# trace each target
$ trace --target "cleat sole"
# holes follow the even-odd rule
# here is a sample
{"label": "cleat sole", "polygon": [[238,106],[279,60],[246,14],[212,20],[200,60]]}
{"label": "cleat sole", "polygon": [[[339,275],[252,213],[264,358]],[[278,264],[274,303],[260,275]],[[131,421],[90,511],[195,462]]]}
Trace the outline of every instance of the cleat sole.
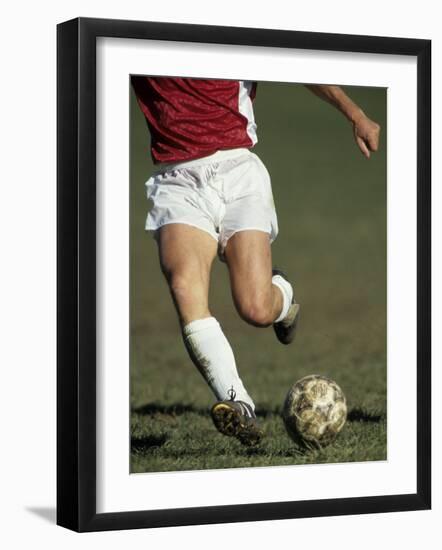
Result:
{"label": "cleat sole", "polygon": [[257,427],[248,426],[241,422],[241,416],[237,410],[233,407],[231,407],[225,402],[221,402],[215,404],[212,408],[211,413],[212,419],[217,430],[222,434],[229,437],[236,437],[244,446],[255,446],[261,441],[263,434],[262,430]]}

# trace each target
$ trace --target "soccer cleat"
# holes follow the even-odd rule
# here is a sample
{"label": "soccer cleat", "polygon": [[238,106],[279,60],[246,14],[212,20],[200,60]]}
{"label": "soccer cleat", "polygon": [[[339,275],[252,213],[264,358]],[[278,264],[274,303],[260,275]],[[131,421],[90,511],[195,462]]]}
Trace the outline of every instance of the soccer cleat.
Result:
{"label": "soccer cleat", "polygon": [[235,401],[235,392],[232,388],[229,392],[230,399],[218,402],[214,404],[211,410],[211,415],[216,428],[221,433],[226,436],[235,437],[244,445],[249,446],[253,446],[258,444],[262,438],[263,432],[257,421],[255,413],[250,405],[242,401]]}
{"label": "soccer cleat", "polygon": [[[297,325],[299,318],[300,305],[295,300],[294,296],[293,296],[291,305],[286,316],[282,321],[273,323],[273,327],[278,340],[283,344],[288,345],[294,340],[296,333]],[[288,279],[284,272],[277,269],[273,269],[271,274],[280,276],[288,281]]]}

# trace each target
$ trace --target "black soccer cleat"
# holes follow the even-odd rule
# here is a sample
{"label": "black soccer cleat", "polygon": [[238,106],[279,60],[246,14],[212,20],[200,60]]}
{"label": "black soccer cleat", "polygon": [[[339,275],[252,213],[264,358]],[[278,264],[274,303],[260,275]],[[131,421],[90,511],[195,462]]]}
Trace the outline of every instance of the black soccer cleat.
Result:
{"label": "black soccer cleat", "polygon": [[237,438],[244,446],[255,446],[260,442],[263,436],[263,432],[257,421],[255,413],[250,405],[242,401],[235,401],[235,393],[233,387],[229,392],[230,399],[218,402],[214,404],[211,410],[211,414],[214,424],[218,431],[224,435]]}
{"label": "black soccer cleat", "polygon": [[[287,345],[291,343],[295,338],[297,326],[299,318],[300,306],[295,300],[294,296],[293,296],[291,305],[286,316],[282,321],[273,323],[273,328],[278,339],[282,344]],[[287,277],[284,272],[278,269],[273,269],[271,274],[280,276],[289,282]]]}

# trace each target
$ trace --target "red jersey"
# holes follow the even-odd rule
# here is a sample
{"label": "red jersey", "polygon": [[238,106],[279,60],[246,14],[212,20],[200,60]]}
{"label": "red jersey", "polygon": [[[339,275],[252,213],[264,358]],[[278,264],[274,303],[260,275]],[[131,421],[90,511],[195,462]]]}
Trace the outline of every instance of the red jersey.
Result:
{"label": "red jersey", "polygon": [[151,152],[154,163],[173,163],[207,156],[219,150],[237,148],[252,148],[257,141],[256,128],[252,105],[256,90],[256,82],[225,80],[132,76],[131,81],[140,107],[146,119],[151,135]]}

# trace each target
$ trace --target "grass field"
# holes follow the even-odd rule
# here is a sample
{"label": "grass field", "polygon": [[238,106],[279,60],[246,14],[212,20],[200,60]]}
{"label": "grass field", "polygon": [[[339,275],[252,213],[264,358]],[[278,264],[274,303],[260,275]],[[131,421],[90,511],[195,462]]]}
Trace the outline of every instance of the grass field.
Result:
{"label": "grass field", "polygon": [[[284,269],[295,282],[295,291],[302,315],[296,342],[287,348],[278,344],[271,329],[256,329],[239,320],[231,299],[226,268],[219,262],[215,262],[210,296],[212,313],[220,322],[234,350],[241,376],[257,405],[257,413],[267,435],[259,447],[249,449],[215,431],[208,412],[214,400],[201,376],[187,357],[173,307],[159,268],[155,241],[143,231],[148,204],[144,194],[144,183],[152,169],[147,128],[132,96],[131,105],[131,472],[184,470],[376,460],[386,459],[387,439],[386,394],[386,91],[382,89],[352,88],[345,89],[383,129],[380,151],[367,162],[353,143],[350,124],[336,111],[298,85],[259,83],[255,106],[259,140],[255,151],[265,163],[271,175],[280,228],[280,233],[273,246],[274,264]],[[347,396],[349,411],[347,424],[334,444],[322,450],[303,452],[288,439],[280,417],[281,407],[288,389],[297,379],[312,373],[327,375],[337,381]]]}

